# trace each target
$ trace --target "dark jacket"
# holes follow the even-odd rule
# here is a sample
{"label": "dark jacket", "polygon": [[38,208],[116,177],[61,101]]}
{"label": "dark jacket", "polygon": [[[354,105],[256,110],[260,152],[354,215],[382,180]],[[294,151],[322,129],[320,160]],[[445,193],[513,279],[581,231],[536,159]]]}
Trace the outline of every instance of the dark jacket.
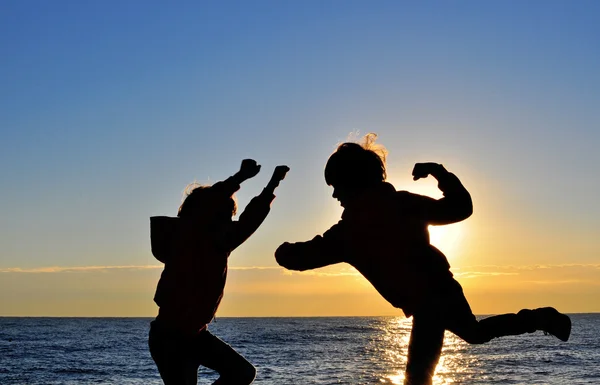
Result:
{"label": "dark jacket", "polygon": [[315,237],[309,241],[281,245],[274,255],[280,265],[289,269],[302,271],[346,261],[363,274],[386,300],[409,316],[428,299],[444,290],[444,286],[453,279],[449,264],[443,253],[429,243],[428,225],[444,225],[464,220],[472,214],[472,203],[470,195],[456,176],[442,169],[437,178],[444,197],[438,200],[404,191],[396,191],[391,184],[384,182],[366,191],[347,205],[339,222],[323,234]]}
{"label": "dark jacket", "polygon": [[[238,221],[229,221],[219,224],[203,222],[201,218],[193,220],[161,216],[151,218],[151,243],[153,255],[165,264],[153,301],[159,306],[159,314],[157,318],[162,324],[188,334],[195,333],[203,328],[213,319],[222,297],[227,275],[227,260],[230,253],[247,239],[259,227],[270,211],[270,204],[274,198],[273,194],[264,191],[259,195],[252,199],[240,216]],[[224,198],[229,197],[239,189],[239,185],[229,179],[210,187],[211,193],[219,195]]]}

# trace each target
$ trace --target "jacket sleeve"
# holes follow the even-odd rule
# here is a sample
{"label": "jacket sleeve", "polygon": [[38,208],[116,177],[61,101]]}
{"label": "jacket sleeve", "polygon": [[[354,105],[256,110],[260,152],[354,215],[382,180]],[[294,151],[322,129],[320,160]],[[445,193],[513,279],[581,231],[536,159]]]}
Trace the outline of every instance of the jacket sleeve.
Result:
{"label": "jacket sleeve", "polygon": [[224,180],[216,183],[209,188],[214,194],[225,197],[229,197],[231,196],[240,189],[240,183],[236,179],[234,175]]}
{"label": "jacket sleeve", "polygon": [[417,217],[432,225],[444,225],[459,222],[469,217],[473,211],[472,199],[469,193],[464,187],[460,181],[454,174],[449,172],[442,167],[434,176],[438,181],[438,187],[443,193],[444,197],[436,200],[430,197],[404,192],[409,195],[410,204],[415,208]]}
{"label": "jacket sleeve", "polygon": [[275,258],[279,265],[288,269],[301,271],[318,268],[337,263],[344,262],[344,254],[343,245],[346,243],[343,241],[345,224],[341,221],[328,230],[323,235],[319,235],[310,240],[305,242],[289,243],[282,244],[275,252]]}
{"label": "jacket sleeve", "polygon": [[273,194],[264,190],[261,194],[253,198],[246,207],[240,216],[238,221],[234,221],[231,228],[226,235],[226,242],[229,250],[232,251],[249,238],[259,227],[270,212],[270,205],[275,197]]}

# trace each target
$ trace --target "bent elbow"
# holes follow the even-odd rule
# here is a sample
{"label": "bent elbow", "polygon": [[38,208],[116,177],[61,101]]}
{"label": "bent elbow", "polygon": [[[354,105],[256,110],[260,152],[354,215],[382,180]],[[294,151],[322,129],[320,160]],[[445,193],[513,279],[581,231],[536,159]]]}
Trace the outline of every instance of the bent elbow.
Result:
{"label": "bent elbow", "polygon": [[472,200],[469,194],[467,194],[462,201],[462,203],[458,206],[457,207],[456,213],[459,220],[460,221],[464,220],[470,217],[473,213],[473,205]]}
{"label": "bent elbow", "polygon": [[469,204],[467,204],[455,207],[452,211],[448,213],[448,223],[453,223],[460,222],[467,219],[473,214],[473,208],[469,201]]}
{"label": "bent elbow", "polygon": [[468,209],[463,209],[455,213],[453,222],[460,222],[467,219],[468,218],[472,215],[473,211],[472,207]]}
{"label": "bent elbow", "polygon": [[473,213],[473,207],[471,203],[465,210],[464,212],[464,216],[463,220],[469,218]]}

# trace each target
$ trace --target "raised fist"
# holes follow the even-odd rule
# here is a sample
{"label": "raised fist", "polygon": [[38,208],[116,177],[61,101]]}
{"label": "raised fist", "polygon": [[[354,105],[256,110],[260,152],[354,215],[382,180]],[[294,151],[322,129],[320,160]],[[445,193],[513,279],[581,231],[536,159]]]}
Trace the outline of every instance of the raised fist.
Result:
{"label": "raised fist", "polygon": [[441,165],[436,163],[429,162],[427,163],[416,163],[413,169],[412,174],[415,181],[422,178],[425,178],[436,171],[440,169]]}
{"label": "raised fist", "polygon": [[241,164],[240,170],[239,172],[246,180],[255,176],[259,173],[261,166],[257,164],[256,160],[250,159],[244,159]]}
{"label": "raised fist", "polygon": [[278,182],[283,180],[290,169],[288,166],[282,165],[278,165],[274,170],[273,174],[271,178],[272,181],[276,181]]}

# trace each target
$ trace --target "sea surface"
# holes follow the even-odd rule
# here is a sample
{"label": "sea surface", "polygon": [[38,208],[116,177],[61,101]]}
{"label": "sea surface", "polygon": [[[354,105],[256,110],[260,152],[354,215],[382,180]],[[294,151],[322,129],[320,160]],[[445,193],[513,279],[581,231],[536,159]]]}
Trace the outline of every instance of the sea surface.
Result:
{"label": "sea surface", "polygon": [[[400,317],[320,317],[316,318],[219,318],[209,326],[212,332],[230,344],[257,367],[258,375],[254,383],[259,385],[350,384],[402,384],[411,320]],[[0,317],[0,384],[29,384],[33,385],[70,384],[163,384],[148,351],[147,340],[150,318],[22,318]],[[447,332],[442,356],[433,384],[600,384],[600,314],[574,314],[571,340],[565,343],[540,332],[519,336],[501,338],[484,345],[469,345]],[[199,372],[199,384],[209,384],[217,378],[215,373],[201,368]]]}

